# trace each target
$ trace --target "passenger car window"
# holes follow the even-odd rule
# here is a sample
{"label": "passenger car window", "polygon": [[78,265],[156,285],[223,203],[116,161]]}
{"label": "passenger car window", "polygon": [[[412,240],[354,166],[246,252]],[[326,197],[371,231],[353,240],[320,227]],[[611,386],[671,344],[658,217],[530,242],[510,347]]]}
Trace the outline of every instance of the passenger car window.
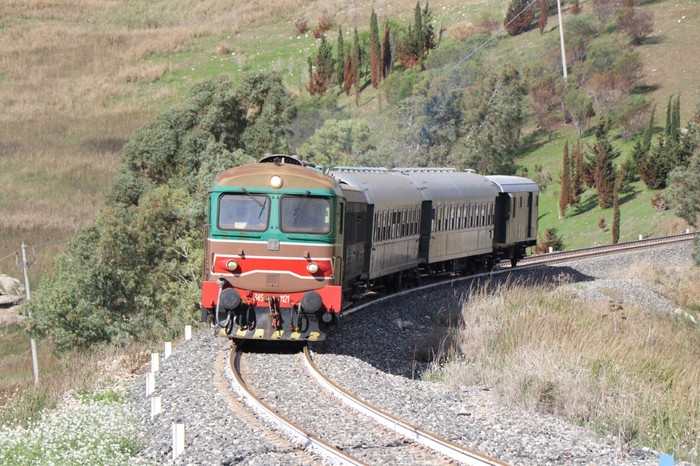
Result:
{"label": "passenger car window", "polygon": [[269,209],[270,204],[269,199],[266,195],[246,194],[225,194],[219,198],[218,223],[219,229],[224,230],[251,231],[256,231],[260,232],[268,229]]}
{"label": "passenger car window", "polygon": [[331,205],[329,199],[304,196],[283,196],[280,201],[280,214],[281,218],[280,227],[283,232],[292,233],[325,234],[330,232],[331,227]]}

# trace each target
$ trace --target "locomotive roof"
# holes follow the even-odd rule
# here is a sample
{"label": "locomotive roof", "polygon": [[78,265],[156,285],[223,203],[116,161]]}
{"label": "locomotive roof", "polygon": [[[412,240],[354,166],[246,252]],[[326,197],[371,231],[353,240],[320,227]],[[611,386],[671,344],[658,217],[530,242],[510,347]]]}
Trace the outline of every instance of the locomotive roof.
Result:
{"label": "locomotive roof", "polygon": [[535,182],[527,178],[517,176],[495,175],[485,177],[494,183],[498,188],[500,192],[539,192],[539,187]]}
{"label": "locomotive roof", "polygon": [[332,190],[340,194],[339,187],[337,181],[318,170],[308,167],[291,163],[255,163],[232,168],[218,174],[214,182],[213,188],[226,187],[270,187],[270,176],[279,175],[283,181],[283,189],[319,189]]}

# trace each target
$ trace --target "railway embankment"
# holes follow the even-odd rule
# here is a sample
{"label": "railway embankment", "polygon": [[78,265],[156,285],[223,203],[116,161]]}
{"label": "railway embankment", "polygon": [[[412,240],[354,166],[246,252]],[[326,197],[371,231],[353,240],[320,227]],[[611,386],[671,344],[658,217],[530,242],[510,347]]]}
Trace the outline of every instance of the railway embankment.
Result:
{"label": "railway embankment", "polygon": [[[438,376],[439,359],[418,357],[420,346],[438,323],[449,325],[450,315],[459,312],[473,284],[471,279],[460,279],[448,284],[376,304],[372,309],[345,320],[326,342],[315,346],[318,366],[336,382],[367,401],[420,427],[510,464],[548,464],[655,465],[659,463],[659,452],[634,444],[612,430],[604,434],[576,425],[557,416],[522,407],[496,396],[496,390],[484,384],[453,383]],[[211,332],[205,330],[178,347],[170,358],[160,363],[154,395],[162,397],[162,412],[151,419],[151,403],[142,378],[133,382],[129,389],[135,413],[147,435],[147,444],[139,454],[140,458],[164,464],[172,459],[172,424],[185,424],[185,449],[175,464],[241,464],[302,463],[288,445],[270,440],[269,428],[232,410],[216,382],[217,359],[231,346],[227,341],[214,338]],[[690,261],[691,245],[673,245],[644,252],[619,254],[529,269],[515,269],[508,273],[479,280],[525,283],[554,282],[587,299],[631,303],[657,313],[682,314],[678,306],[654,285],[653,274],[643,274],[647,262],[675,267]],[[252,360],[259,361],[245,370],[268,374],[268,396],[294,399],[297,394],[290,390],[288,380],[298,375],[298,369],[269,354]],[[312,415],[305,407],[315,403],[312,399],[297,396],[298,416]],[[328,413],[329,429],[347,429],[342,423],[332,424],[333,413]],[[386,451],[386,462],[391,463],[390,451]]]}

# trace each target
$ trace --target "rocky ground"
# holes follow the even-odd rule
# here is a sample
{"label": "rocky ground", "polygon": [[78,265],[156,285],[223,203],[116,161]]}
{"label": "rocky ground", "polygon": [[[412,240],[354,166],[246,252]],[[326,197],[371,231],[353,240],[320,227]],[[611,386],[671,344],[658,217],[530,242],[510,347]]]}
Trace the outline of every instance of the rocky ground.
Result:
{"label": "rocky ground", "polygon": [[0,274],[0,327],[5,327],[18,324],[21,319],[19,312],[19,305],[23,299],[23,288],[20,281],[7,275]]}

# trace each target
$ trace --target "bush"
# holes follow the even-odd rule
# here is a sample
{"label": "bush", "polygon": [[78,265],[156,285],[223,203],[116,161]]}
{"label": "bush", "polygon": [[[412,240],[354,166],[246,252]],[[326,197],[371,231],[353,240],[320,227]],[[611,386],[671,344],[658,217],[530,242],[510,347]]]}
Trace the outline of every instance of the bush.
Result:
{"label": "bush", "polygon": [[414,87],[424,79],[420,71],[415,70],[395,70],[393,73],[383,80],[381,85],[384,93],[389,104],[392,105],[397,103],[413,94]]}

